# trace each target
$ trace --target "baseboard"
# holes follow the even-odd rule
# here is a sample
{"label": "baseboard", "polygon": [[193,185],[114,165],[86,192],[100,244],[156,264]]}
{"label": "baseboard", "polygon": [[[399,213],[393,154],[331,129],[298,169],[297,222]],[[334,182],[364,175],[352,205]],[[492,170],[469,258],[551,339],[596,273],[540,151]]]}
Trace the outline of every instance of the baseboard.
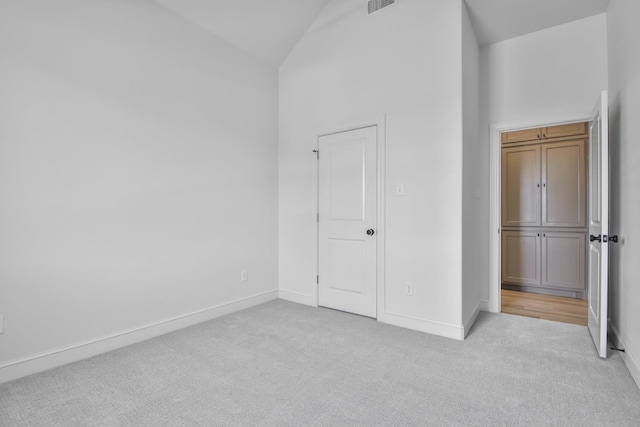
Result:
{"label": "baseboard", "polygon": [[128,330],[82,342],[27,357],[0,365],[0,384],[70,363],[91,357],[190,326],[270,301],[278,298],[278,291],[275,290],[207,308]]}
{"label": "baseboard", "polygon": [[517,285],[505,283],[501,283],[501,289],[508,290],[519,291],[536,294],[543,295],[558,296],[562,297],[586,300],[587,299],[586,292],[572,291],[566,291],[554,289],[541,288],[532,286],[522,285]]}
{"label": "baseboard", "polygon": [[455,325],[409,316],[389,312],[378,314],[378,320],[379,322],[427,333],[453,339],[460,340],[464,340],[463,327],[459,325]]}
{"label": "baseboard", "polygon": [[620,336],[619,332],[613,324],[610,324],[610,338],[613,338],[612,343],[616,348],[624,349],[626,351],[620,353],[624,362],[636,383],[639,389],[640,387],[640,364],[638,358],[625,343]]}
{"label": "baseboard", "polygon": [[487,300],[479,300],[476,305],[473,311],[467,320],[463,324],[463,338],[467,338],[466,337],[471,329],[481,311],[488,311],[488,307],[489,303]]}
{"label": "baseboard", "polygon": [[319,306],[318,305],[315,297],[299,293],[283,290],[278,290],[278,298],[284,300],[300,304],[315,307]]}

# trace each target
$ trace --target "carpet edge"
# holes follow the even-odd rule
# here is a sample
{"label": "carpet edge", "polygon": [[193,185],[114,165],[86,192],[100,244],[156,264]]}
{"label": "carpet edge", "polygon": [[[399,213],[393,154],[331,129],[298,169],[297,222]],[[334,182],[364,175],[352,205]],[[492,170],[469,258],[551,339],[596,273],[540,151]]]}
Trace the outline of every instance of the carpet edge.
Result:
{"label": "carpet edge", "polygon": [[104,353],[200,323],[271,301],[278,298],[278,290],[274,290],[216,305],[200,310],[184,314],[108,335],[76,343],[63,347],[28,356],[20,359],[7,362],[0,366],[0,384],[11,381]]}

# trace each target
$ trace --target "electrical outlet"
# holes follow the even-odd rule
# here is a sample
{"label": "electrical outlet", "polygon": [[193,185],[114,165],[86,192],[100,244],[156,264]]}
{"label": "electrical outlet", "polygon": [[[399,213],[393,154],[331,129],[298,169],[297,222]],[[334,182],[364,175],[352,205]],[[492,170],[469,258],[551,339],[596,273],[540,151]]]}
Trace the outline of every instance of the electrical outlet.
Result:
{"label": "electrical outlet", "polygon": [[242,282],[247,282],[248,280],[248,270],[242,270],[240,276],[241,283]]}
{"label": "electrical outlet", "polygon": [[4,333],[4,315],[0,315],[0,334]]}
{"label": "electrical outlet", "polygon": [[405,294],[411,296],[413,295],[413,289],[412,282],[405,282],[405,287],[404,285],[405,290]]}

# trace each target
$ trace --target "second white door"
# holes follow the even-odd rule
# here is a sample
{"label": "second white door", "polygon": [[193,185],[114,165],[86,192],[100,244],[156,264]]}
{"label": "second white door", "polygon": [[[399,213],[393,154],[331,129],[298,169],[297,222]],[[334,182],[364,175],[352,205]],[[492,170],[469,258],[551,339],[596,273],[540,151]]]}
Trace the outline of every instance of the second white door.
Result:
{"label": "second white door", "polygon": [[609,238],[609,170],[608,109],[608,94],[604,90],[594,110],[590,124],[590,139],[589,162],[590,166],[589,225],[590,241],[588,251],[588,326],[599,355],[602,359],[607,357],[608,307],[608,294]]}
{"label": "second white door", "polygon": [[376,264],[377,254],[377,127],[373,126],[319,137],[319,305],[375,318],[376,312],[377,269]]}

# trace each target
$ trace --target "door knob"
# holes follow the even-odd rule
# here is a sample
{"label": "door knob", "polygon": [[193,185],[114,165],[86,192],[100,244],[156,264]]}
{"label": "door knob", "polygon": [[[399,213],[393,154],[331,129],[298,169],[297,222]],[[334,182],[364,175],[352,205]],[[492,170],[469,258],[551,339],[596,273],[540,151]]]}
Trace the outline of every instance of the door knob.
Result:
{"label": "door knob", "polygon": [[366,232],[366,234],[370,236],[374,235],[375,231],[372,229],[368,229]]}
{"label": "door knob", "polygon": [[605,235],[603,236],[602,237],[602,242],[605,243],[609,242],[614,243],[618,243],[618,237],[617,235],[613,235],[609,236]]}
{"label": "door knob", "polygon": [[596,236],[592,235],[590,235],[590,241],[592,242],[598,240],[596,241],[602,242],[602,238],[601,235]]}

